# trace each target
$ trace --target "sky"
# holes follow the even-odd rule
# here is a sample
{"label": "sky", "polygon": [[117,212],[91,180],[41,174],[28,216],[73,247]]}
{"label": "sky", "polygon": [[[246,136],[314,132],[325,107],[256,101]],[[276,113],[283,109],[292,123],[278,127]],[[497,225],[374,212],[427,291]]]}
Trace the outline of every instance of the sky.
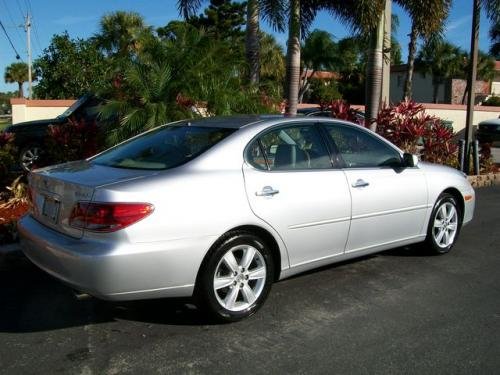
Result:
{"label": "sky", "polygon": [[[0,20],[3,24],[22,60],[27,62],[26,34],[23,27],[24,17],[29,9],[32,16],[32,51],[34,59],[42,53],[43,49],[47,48],[53,35],[67,31],[72,38],[87,38],[98,32],[99,20],[104,14],[118,10],[135,11],[143,15],[147,24],[157,27],[166,25],[169,21],[180,18],[176,6],[177,0],[86,0],[82,1],[66,0],[0,0]],[[470,48],[470,34],[472,18],[472,0],[454,0],[452,10],[445,26],[445,36],[447,40],[467,50]],[[6,84],[3,78],[6,66],[16,61],[16,54],[0,28],[0,91],[13,91],[17,89],[17,84]],[[310,30],[318,28],[328,31],[338,40],[352,33],[348,29],[326,12],[320,12]],[[396,36],[402,47],[403,62],[407,55],[408,35],[410,31],[410,19],[398,6],[393,5],[393,13],[398,15],[400,25],[397,31]],[[486,52],[489,48],[490,42],[488,35],[490,24],[485,15],[481,14],[480,48]],[[273,33],[279,42],[284,46],[286,42],[286,35],[275,33],[262,21],[261,26],[265,31]]]}

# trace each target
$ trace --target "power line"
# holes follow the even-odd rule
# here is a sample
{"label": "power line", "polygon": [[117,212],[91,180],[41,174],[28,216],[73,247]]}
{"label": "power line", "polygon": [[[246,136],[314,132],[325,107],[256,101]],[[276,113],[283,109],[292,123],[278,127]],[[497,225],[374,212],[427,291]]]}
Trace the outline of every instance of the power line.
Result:
{"label": "power line", "polygon": [[16,31],[16,35],[18,36],[18,41],[22,43],[23,43],[23,38],[20,33],[19,29],[19,25],[21,25],[16,23],[8,6],[6,1],[4,0],[2,0],[10,20]]}
{"label": "power line", "polygon": [[20,12],[22,18],[26,17],[25,16],[25,15],[20,4],[19,0],[16,0],[17,5]]}
{"label": "power line", "polygon": [[2,22],[0,20],[0,25],[4,32],[11,46],[16,54],[16,59],[21,59],[20,56],[15,47]]}

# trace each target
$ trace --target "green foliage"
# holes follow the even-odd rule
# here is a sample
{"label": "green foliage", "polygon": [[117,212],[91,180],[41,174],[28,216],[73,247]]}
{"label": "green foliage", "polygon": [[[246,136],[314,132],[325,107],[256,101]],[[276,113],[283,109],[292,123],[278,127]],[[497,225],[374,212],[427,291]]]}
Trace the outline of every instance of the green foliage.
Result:
{"label": "green foliage", "polygon": [[242,28],[245,24],[246,2],[238,3],[231,0],[211,0],[209,6],[205,9],[203,15],[188,17],[187,22],[198,29],[204,28],[208,33],[218,39],[242,38],[244,34]]}
{"label": "green foliage", "polygon": [[316,79],[312,79],[310,83],[310,93],[307,102],[315,103],[319,104],[325,102],[331,102],[341,98],[341,95],[338,90],[337,83],[335,80],[328,81]]}
{"label": "green foliage", "polygon": [[48,48],[45,49],[41,57],[35,60],[34,66],[40,78],[38,83],[34,88],[35,96],[44,99],[61,99],[76,98],[81,96],[88,92],[101,93],[108,84],[107,77],[108,69],[108,65],[105,58],[102,53],[97,50],[96,45],[92,40],[76,39],[71,39],[67,33],[59,35],[54,35]]}
{"label": "green foliage", "polygon": [[483,105],[488,106],[500,106],[500,96],[493,95],[482,103]]}
{"label": "green foliage", "polygon": [[18,96],[18,92],[0,92],[0,114],[6,114],[10,112],[11,110],[10,99]]}

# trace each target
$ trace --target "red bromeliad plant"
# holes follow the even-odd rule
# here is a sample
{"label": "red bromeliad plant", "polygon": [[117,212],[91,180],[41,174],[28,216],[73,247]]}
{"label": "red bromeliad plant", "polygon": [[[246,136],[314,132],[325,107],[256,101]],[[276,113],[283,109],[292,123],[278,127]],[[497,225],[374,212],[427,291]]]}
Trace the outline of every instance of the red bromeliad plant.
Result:
{"label": "red bromeliad plant", "polygon": [[331,112],[331,117],[352,122],[360,125],[364,125],[361,120],[359,116],[356,115],[356,111],[352,108],[351,108],[350,104],[343,100],[339,99],[328,102],[320,102],[320,107],[321,111],[325,111],[330,110]]}
{"label": "red bromeliad plant", "polygon": [[96,154],[100,149],[100,145],[98,133],[98,128],[95,121],[89,122],[84,119],[79,120],[75,119],[69,119],[68,123],[57,125],[53,125],[49,126],[48,133],[49,139],[47,148],[48,152],[47,163],[58,163],[77,160],[84,159]]}
{"label": "red bromeliad plant", "polygon": [[438,117],[426,114],[423,106],[412,101],[404,101],[396,105],[383,108],[379,113],[377,120],[377,132],[384,137],[405,151],[411,153],[420,154],[422,160],[436,163],[449,165],[454,167],[457,166],[457,155],[458,147],[453,141],[454,134],[452,129],[445,125]]}

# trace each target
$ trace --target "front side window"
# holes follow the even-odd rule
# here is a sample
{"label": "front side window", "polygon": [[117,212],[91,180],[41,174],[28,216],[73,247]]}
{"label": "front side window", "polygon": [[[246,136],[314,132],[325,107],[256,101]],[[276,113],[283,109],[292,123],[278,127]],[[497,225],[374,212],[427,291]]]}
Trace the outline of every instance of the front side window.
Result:
{"label": "front side window", "polygon": [[127,142],[109,150],[92,159],[94,163],[118,168],[139,169],[160,170],[172,168],[188,162],[204,152],[217,143],[235,131],[235,129],[208,127],[191,126],[187,125],[173,125],[165,126],[144,134]]}
{"label": "front side window", "polygon": [[401,166],[401,156],[397,151],[382,141],[364,131],[348,126],[337,125],[324,125],[329,135],[334,146],[334,150],[339,154],[347,168],[368,168],[388,166],[392,167]]}
{"label": "front side window", "polygon": [[311,125],[295,125],[271,130],[263,135],[248,148],[247,153],[247,160],[255,167],[261,169],[267,164],[269,170],[290,170],[313,169],[323,169],[332,167],[328,152],[315,126]]}

